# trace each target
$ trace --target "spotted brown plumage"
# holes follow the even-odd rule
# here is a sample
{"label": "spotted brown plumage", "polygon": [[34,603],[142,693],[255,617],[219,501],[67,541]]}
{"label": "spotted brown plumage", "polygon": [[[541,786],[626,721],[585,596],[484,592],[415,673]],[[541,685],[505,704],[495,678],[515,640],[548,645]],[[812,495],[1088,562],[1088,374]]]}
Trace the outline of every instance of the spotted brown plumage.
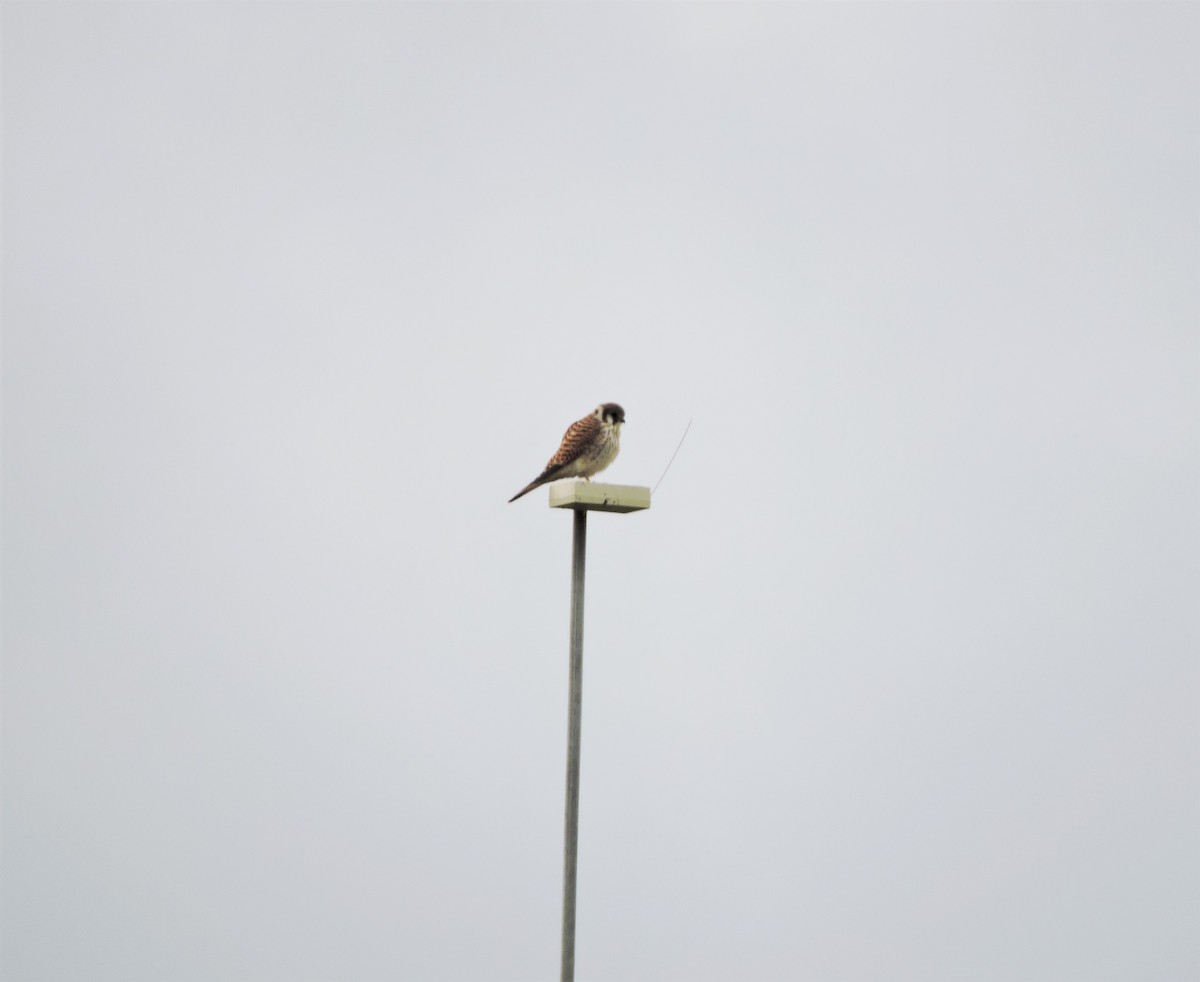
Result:
{"label": "spotted brown plumage", "polygon": [[565,478],[580,477],[587,479],[609,466],[618,454],[620,429],[626,419],[623,408],[614,402],[600,405],[589,415],[571,424],[565,433],[558,449],[548,462],[543,472],[529,484],[510,499],[511,503],[541,485]]}

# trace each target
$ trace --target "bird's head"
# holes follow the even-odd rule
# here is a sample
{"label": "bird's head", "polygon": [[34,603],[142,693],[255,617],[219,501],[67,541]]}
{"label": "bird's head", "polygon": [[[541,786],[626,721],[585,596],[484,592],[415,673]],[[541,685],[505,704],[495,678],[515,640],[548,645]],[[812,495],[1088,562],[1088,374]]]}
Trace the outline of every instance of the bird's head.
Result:
{"label": "bird's head", "polygon": [[615,425],[623,424],[625,420],[625,410],[618,404],[609,402],[602,404],[596,408],[595,414],[602,422]]}

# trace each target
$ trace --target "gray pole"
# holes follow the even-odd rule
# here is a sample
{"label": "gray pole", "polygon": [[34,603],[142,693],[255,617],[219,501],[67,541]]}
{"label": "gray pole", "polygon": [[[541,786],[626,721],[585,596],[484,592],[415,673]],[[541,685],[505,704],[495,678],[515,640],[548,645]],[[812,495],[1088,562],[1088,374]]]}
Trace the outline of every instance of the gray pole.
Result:
{"label": "gray pole", "polygon": [[561,975],[562,982],[574,982],[576,899],[581,715],[584,588],[587,512],[582,508],[574,511],[573,531],[572,582],[570,631],[569,711],[564,847],[563,909]]}
{"label": "gray pole", "polygon": [[563,908],[561,960],[561,982],[573,982],[575,961],[576,898],[579,796],[584,588],[587,512],[591,510],[626,513],[648,509],[651,503],[651,489],[637,486],[614,485],[583,481],[558,481],[549,486],[549,507],[570,509],[574,511],[573,528],[572,583],[570,633],[569,706],[564,845]]}

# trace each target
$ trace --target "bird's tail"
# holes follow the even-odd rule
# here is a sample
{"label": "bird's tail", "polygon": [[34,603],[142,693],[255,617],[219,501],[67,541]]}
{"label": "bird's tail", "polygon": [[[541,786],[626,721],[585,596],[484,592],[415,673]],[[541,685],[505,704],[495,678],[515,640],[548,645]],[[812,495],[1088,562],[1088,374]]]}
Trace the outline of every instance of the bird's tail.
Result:
{"label": "bird's tail", "polygon": [[566,476],[564,472],[567,466],[565,463],[560,465],[549,467],[537,478],[516,494],[513,498],[509,499],[509,504],[533,490],[542,485],[561,479]]}
{"label": "bird's tail", "polygon": [[510,499],[509,503],[513,502],[552,479],[543,474],[529,484]]}

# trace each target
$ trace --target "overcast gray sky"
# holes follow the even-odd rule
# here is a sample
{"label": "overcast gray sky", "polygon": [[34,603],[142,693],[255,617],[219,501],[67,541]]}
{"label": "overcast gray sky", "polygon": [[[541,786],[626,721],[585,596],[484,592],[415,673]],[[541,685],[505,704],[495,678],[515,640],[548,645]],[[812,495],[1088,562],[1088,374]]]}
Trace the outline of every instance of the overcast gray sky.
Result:
{"label": "overcast gray sky", "polygon": [[694,426],[647,513],[592,517],[588,567],[577,966],[580,980],[861,980],[871,982],[1200,979],[1200,8],[1194,4],[6,4],[3,11],[3,978],[14,981],[536,980],[558,972],[570,523],[539,491],[511,506],[505,500],[539,472],[568,423],[611,399],[628,411],[622,452],[606,480],[653,485],[690,418]]}

